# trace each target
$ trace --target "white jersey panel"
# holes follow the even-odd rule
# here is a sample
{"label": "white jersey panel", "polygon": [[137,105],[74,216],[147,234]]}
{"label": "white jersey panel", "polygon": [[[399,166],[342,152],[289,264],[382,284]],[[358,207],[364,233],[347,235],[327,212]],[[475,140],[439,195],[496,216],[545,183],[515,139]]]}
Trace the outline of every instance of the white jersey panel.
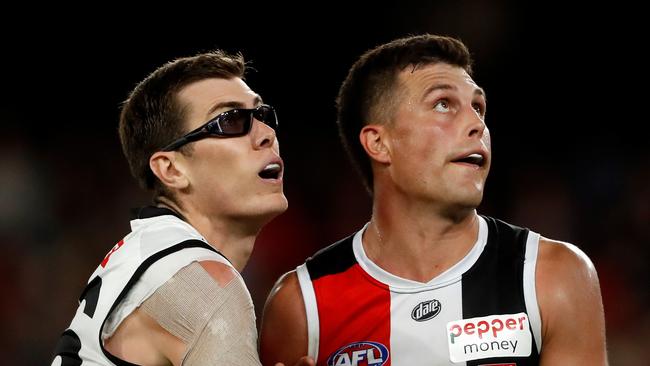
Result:
{"label": "white jersey panel", "polygon": [[[391,291],[391,356],[393,365],[463,365],[449,361],[449,353],[446,338],[446,324],[450,321],[462,318],[462,283],[459,279],[454,283],[438,289],[414,293],[400,293]],[[447,360],[447,363],[440,363],[440,360]]]}
{"label": "white jersey panel", "polygon": [[[138,219],[131,221],[132,232],[112,248],[102,262],[90,277],[75,316],[57,348],[63,348],[73,361],[78,356],[84,365],[116,365],[103,351],[102,328],[112,308],[121,297],[127,300],[112,317],[110,331],[114,331],[123,319],[144,300],[177,271],[193,261],[202,260],[214,260],[227,263],[226,259],[215,251],[194,228],[176,216],[170,215],[164,215],[143,219]],[[155,270],[144,272],[150,265],[154,265]],[[58,355],[54,360],[54,365],[62,361]],[[127,288],[136,289],[129,295]],[[105,337],[110,332],[104,332]]]}
{"label": "white jersey panel", "polygon": [[320,332],[319,327],[318,309],[314,290],[309,273],[305,264],[303,264],[297,267],[296,272],[299,283],[304,304],[305,305],[308,335],[308,354],[306,355],[313,357],[315,361],[318,357],[319,337]]}
{"label": "white jersey panel", "polygon": [[125,297],[117,306],[109,316],[102,331],[102,340],[105,340],[111,336],[126,317],[130,314],[155,292],[158,288],[170,279],[180,269],[196,261],[212,260],[220,262],[232,267],[232,265],[224,258],[207,251],[203,248],[189,248],[166,256],[158,260],[147,269],[139,280],[134,284]]}

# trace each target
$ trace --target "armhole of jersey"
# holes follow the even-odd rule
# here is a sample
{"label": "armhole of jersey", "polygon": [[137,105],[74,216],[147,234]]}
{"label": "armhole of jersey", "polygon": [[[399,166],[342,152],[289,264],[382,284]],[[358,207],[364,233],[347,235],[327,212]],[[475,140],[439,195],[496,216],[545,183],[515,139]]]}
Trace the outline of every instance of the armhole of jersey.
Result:
{"label": "armhole of jersey", "polygon": [[[100,348],[105,357],[116,365],[137,366],[121,359],[113,355],[104,348],[104,343],[102,337],[105,325],[108,319],[132,288],[138,280],[142,277],[143,273],[159,260],[173,254],[185,249],[191,249],[198,248],[200,251],[207,250],[215,254],[215,259],[220,260],[221,257],[229,262],[225,256],[224,256],[206,242],[195,239],[190,239],[158,251],[151,255],[143,261],[134,272],[124,286],[119,294],[114,300],[112,304],[98,329],[97,339]],[[209,256],[203,256],[204,259]]]}
{"label": "armhole of jersey", "polygon": [[300,286],[305,307],[308,332],[308,356],[311,356],[316,362],[318,360],[319,338],[319,319],[316,298],[313,286],[306,264],[303,264],[297,267],[296,271]]}
{"label": "armhole of jersey", "polygon": [[536,293],[536,283],[535,276],[536,264],[539,246],[539,234],[529,231],[526,243],[526,248],[523,275],[524,298],[530,323],[537,348],[538,353],[540,353],[542,348],[541,325],[541,318]]}
{"label": "armhole of jersey", "polygon": [[232,267],[226,258],[216,252],[199,247],[195,247],[172,253],[161,258],[152,263],[142,274],[138,280],[134,283],[122,299],[107,316],[106,320],[102,328],[101,339],[106,339],[112,336],[124,319],[136,309],[160,287],[176,274],[180,270],[193,262],[197,262],[209,260],[220,262]]}

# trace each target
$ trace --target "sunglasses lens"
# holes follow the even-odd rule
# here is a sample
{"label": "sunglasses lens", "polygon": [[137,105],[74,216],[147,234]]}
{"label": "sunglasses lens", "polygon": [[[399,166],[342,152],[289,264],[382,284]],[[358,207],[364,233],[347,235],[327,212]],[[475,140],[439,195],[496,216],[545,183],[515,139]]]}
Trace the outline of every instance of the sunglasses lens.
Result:
{"label": "sunglasses lens", "polygon": [[261,121],[269,126],[274,129],[278,128],[277,127],[277,120],[275,112],[272,107],[265,105],[261,105],[263,106],[258,107],[254,113],[255,118]]}
{"label": "sunglasses lens", "polygon": [[238,136],[247,134],[250,129],[253,117],[274,129],[277,129],[277,120],[275,112],[271,106],[263,105],[253,110],[249,109],[233,109],[222,113],[214,120],[206,126],[210,134],[224,136]]}
{"label": "sunglasses lens", "polygon": [[220,127],[222,131],[214,131],[221,135],[241,135],[246,133],[248,129],[250,120],[250,114],[245,111],[234,109],[224,113],[218,121],[219,127],[215,125],[214,128],[218,128]]}

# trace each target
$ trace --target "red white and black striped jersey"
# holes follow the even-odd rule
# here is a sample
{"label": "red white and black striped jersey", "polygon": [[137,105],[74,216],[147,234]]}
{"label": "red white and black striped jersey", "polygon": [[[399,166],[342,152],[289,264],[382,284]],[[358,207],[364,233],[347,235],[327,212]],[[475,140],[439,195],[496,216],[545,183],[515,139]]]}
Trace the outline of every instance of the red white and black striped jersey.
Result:
{"label": "red white and black striped jersey", "polygon": [[401,278],[387,272],[369,260],[363,249],[362,237],[365,227],[355,234],[320,251],[296,269],[306,309],[308,329],[308,354],[317,360],[317,365],[395,365],[538,365],[541,346],[541,321],[535,293],[535,270],[539,238],[538,234],[489,217],[479,216],[479,231],[477,241],[466,256],[448,270],[426,283]]}

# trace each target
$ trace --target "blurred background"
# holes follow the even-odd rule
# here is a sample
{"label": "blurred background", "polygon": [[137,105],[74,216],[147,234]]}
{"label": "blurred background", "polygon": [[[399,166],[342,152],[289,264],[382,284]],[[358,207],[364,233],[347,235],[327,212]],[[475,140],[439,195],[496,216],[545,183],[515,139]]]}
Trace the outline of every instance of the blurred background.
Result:
{"label": "blurred background", "polygon": [[497,0],[493,1],[440,1],[375,4],[300,3],[289,5],[161,5],[135,13],[131,6],[104,4],[95,9],[63,6],[4,12],[5,21],[0,27],[3,96],[0,111],[0,321],[1,327],[0,352],[6,365],[47,365],[59,334],[67,327],[77,307],[77,299],[88,278],[108,250],[129,231],[128,209],[150,203],[149,195],[139,191],[123,157],[117,135],[118,108],[133,86],[158,66],[174,58],[217,48],[242,52],[255,69],[247,78],[249,85],[279,110],[281,151],[286,164],[285,189],[291,208],[264,229],[244,274],[259,313],[275,280],[319,249],[355,231],[370,218],[370,201],[346,158],[336,135],[334,99],[350,65],[367,49],[398,37],[426,32],[460,37],[469,47],[475,59],[475,79],[488,95],[487,121],[493,139],[493,166],[481,212],[537,231],[548,237],[575,243],[591,257],[599,272],[606,314],[608,346],[612,365],[646,365],[650,355],[650,297],[648,292],[650,249],[650,148],[648,143],[647,56],[641,13],[621,3],[568,8],[566,3],[530,5]]}

